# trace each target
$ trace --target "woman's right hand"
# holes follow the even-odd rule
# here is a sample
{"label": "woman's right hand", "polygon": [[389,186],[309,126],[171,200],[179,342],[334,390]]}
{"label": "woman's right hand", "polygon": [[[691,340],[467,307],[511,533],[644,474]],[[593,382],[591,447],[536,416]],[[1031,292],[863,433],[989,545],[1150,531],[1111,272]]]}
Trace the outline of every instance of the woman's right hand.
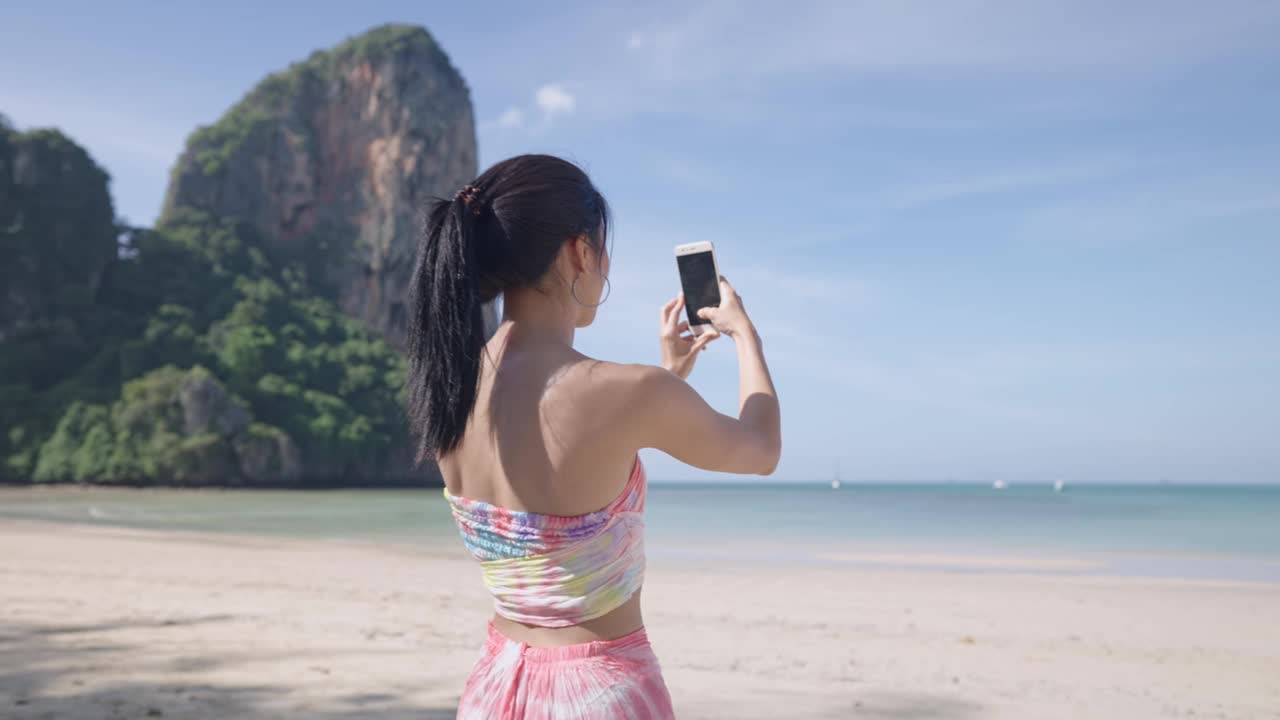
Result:
{"label": "woman's right hand", "polygon": [[627,427],[634,429],[633,446],[657,448],[681,461],[702,469],[726,472],[768,475],[774,472],[781,456],[781,421],[777,394],[765,361],[762,341],[743,307],[741,298],[722,276],[719,281],[720,299],[718,306],[699,308],[699,317],[711,321],[718,330],[734,337],[738,356],[739,402],[737,418],[717,412],[686,382],[667,370],[645,365],[625,366],[635,382],[620,384],[630,389],[620,405],[626,408]]}
{"label": "woman's right hand", "polygon": [[709,320],[716,329],[736,339],[740,334],[748,335],[755,330],[743,306],[741,298],[722,274],[719,280],[720,303],[717,307],[701,307],[698,312],[699,317]]}

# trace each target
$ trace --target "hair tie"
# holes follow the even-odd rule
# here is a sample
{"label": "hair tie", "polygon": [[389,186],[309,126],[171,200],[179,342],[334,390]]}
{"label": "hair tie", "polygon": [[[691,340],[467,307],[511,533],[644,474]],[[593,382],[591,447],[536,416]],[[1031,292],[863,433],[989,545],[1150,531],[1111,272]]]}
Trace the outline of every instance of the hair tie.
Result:
{"label": "hair tie", "polygon": [[477,203],[478,189],[472,184],[468,183],[461,188],[454,196],[455,201],[461,199],[466,207],[470,208],[475,215],[480,215],[480,209],[478,201]]}

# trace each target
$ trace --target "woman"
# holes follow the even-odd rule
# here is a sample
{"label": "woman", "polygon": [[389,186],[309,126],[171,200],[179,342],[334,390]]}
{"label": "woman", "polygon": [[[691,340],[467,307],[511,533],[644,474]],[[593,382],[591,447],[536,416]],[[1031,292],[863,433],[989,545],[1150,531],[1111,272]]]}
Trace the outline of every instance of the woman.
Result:
{"label": "woman", "polygon": [[[410,416],[420,438],[419,459],[435,458],[446,483],[445,493],[468,549],[480,560],[495,606],[484,654],[470,674],[457,711],[460,718],[671,718],[671,701],[642,623],[639,591],[643,576],[642,515],[646,486],[638,449],[655,447],[693,466],[722,472],[771,474],[781,453],[779,407],[757,333],[732,287],[721,278],[721,305],[699,312],[738,346],[741,405],[737,419],[714,411],[685,381],[700,351],[718,335],[686,336],[680,296],[662,307],[662,367],[604,362],[574,350],[574,330],[592,324],[607,283],[609,213],[604,199],[581,169],[566,161],[545,155],[523,155],[496,164],[448,200],[431,206],[419,248],[408,327]],[[502,321],[487,342],[482,305],[503,293]]]}

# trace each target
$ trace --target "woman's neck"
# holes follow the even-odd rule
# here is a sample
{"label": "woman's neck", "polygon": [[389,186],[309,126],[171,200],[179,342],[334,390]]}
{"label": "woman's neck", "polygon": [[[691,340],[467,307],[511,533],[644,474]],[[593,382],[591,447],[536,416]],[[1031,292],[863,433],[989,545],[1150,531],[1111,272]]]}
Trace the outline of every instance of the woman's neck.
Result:
{"label": "woman's neck", "polygon": [[572,346],[576,328],[576,314],[571,307],[560,298],[528,288],[506,290],[503,300],[502,324],[511,326],[509,333],[515,333],[522,338],[535,338],[546,341],[553,341]]}

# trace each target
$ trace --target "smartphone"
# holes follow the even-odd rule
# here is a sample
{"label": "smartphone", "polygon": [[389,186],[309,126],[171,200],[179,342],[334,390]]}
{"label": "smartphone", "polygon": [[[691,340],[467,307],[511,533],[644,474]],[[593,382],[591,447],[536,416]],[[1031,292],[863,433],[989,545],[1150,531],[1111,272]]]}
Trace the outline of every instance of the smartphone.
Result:
{"label": "smartphone", "polygon": [[675,247],[674,251],[685,301],[685,309],[692,334],[697,336],[710,331],[714,328],[709,321],[696,315],[701,307],[715,307],[720,304],[719,281],[720,274],[714,251],[714,245],[708,241],[680,245]]}

